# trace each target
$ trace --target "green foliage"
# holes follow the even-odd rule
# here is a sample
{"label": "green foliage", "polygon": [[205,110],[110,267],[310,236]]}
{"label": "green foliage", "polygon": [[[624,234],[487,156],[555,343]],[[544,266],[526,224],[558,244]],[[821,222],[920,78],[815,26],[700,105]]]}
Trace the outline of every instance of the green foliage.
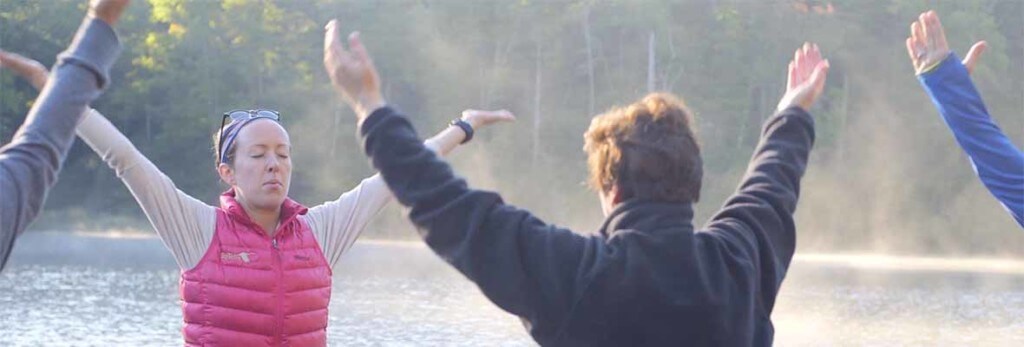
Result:
{"label": "green foliage", "polygon": [[[213,205],[223,188],[214,173],[210,138],[224,111],[235,108],[272,108],[281,111],[296,149],[292,196],[310,205],[333,199],[372,173],[355,137],[354,118],[332,92],[322,67],[322,25],[336,17],[347,30],[360,30],[382,74],[387,99],[411,115],[422,135],[433,133],[466,108],[509,108],[521,121],[484,130],[472,145],[459,149],[451,160],[477,185],[502,191],[507,199],[556,222],[582,230],[596,229],[601,217],[595,198],[581,183],[586,175],[581,136],[594,112],[632,101],[648,92],[648,43],[653,34],[654,88],[678,94],[697,112],[705,159],[705,189],[697,217],[708,218],[734,188],[758,139],[760,124],[774,110],[785,84],[785,65],[803,41],[817,42],[833,64],[825,95],[814,110],[818,138],[798,214],[802,249],[882,250],[905,253],[1012,253],[1024,248],[1024,237],[981,187],[914,78],[903,46],[912,20],[922,11],[934,7],[943,18],[952,48],[962,55],[975,40],[984,39],[991,44],[974,76],[996,119],[1016,141],[1024,136],[1024,26],[1024,3],[1019,1],[821,0],[767,1],[731,0],[703,1],[505,1],[152,0],[136,2],[118,28],[126,48],[113,73],[114,84],[94,106],[106,115],[183,190]],[[48,203],[48,218],[103,215],[115,221],[142,216],[126,189],[85,146],[76,146]],[[67,43],[85,9],[81,1],[0,1],[0,47],[50,63]],[[0,76],[0,140],[8,141],[36,95],[28,85],[3,72]],[[391,210],[367,233],[382,236],[410,237],[408,224]]]}

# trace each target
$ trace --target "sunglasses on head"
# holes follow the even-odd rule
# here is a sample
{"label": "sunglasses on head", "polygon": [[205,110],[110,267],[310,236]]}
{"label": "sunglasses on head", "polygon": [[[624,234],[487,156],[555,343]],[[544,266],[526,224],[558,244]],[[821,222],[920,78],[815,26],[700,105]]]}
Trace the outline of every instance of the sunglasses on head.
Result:
{"label": "sunglasses on head", "polygon": [[233,131],[230,137],[226,138],[228,131],[225,131],[225,125],[230,124],[226,121],[230,118],[232,123],[237,122],[247,122],[254,119],[261,118],[267,118],[279,122],[280,120],[280,112],[273,110],[262,109],[244,110],[238,109],[229,111],[223,114],[217,152],[220,157],[220,162],[225,164],[227,157],[223,147],[226,140],[231,142],[237,136],[238,130]]}

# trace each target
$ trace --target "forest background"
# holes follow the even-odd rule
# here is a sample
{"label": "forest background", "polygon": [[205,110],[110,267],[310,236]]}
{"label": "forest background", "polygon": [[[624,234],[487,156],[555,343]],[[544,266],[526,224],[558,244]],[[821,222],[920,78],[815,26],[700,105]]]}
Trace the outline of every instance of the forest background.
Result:
{"label": "forest background", "polygon": [[[295,147],[291,197],[309,206],[332,200],[373,173],[357,141],[354,117],[332,92],[322,65],[323,24],[336,17],[346,31],[359,30],[381,73],[387,100],[410,115],[422,136],[437,132],[465,108],[506,108],[517,114],[519,122],[487,128],[450,158],[458,171],[477,187],[500,191],[507,201],[535,212],[547,221],[585,233],[596,229],[603,220],[595,193],[587,189],[582,137],[591,117],[612,106],[626,104],[653,90],[678,94],[696,114],[705,166],[704,185],[695,223],[700,226],[734,190],[757,141],[761,123],[774,110],[785,84],[785,65],[803,41],[817,42],[832,65],[825,94],[813,109],[818,139],[803,183],[797,217],[799,251],[1021,257],[1024,252],[1024,233],[984,188],[914,76],[904,45],[911,23],[922,10],[938,10],[952,49],[962,56],[974,41],[985,39],[989,46],[973,76],[994,118],[1019,148],[1024,140],[1024,1],[814,0],[562,1],[372,1],[138,0],[117,26],[125,50],[112,72],[113,85],[93,106],[114,122],[182,190],[212,205],[225,187],[215,176],[211,136],[225,110],[237,108],[279,109]],[[98,157],[79,141],[73,148],[35,230],[151,230],[131,194]],[[0,48],[30,56],[49,66],[69,42],[85,9],[85,1],[0,0]],[[0,142],[8,142],[32,104],[36,91],[5,70],[0,73]],[[397,239],[417,238],[400,207],[392,206],[383,211],[363,237]]]}

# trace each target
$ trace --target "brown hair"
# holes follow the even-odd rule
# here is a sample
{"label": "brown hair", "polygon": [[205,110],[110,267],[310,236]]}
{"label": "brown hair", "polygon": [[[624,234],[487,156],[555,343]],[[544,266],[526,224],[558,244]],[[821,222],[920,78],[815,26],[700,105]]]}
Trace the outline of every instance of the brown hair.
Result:
{"label": "brown hair", "polygon": [[626,107],[616,107],[600,115],[594,117],[586,133],[584,151],[588,154],[589,180],[591,188],[607,193],[614,185],[618,188],[621,200],[638,199],[672,202],[695,202],[699,200],[702,176],[702,162],[691,113],[682,101],[668,93],[653,93]]}
{"label": "brown hair", "polygon": [[[213,135],[213,148],[210,149],[214,152],[215,167],[218,167],[220,163],[220,153],[217,152],[220,147],[221,137],[222,132],[226,129],[232,125],[229,123],[224,125],[224,127],[217,130]],[[226,164],[233,167],[233,163],[235,158],[235,154],[237,151],[237,146],[232,146],[228,149],[228,153],[226,155]]]}

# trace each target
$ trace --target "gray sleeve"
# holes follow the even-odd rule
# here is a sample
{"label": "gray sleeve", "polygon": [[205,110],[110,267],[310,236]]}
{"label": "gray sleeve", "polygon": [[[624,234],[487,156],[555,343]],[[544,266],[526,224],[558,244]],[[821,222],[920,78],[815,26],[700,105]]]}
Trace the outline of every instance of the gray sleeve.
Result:
{"label": "gray sleeve", "polygon": [[109,79],[109,71],[121,49],[120,43],[113,29],[103,21],[88,16],[83,22],[68,49],[60,55],[48,82],[10,143],[0,148],[0,235],[0,270],[5,264],[17,235],[24,231],[40,210],[45,200],[47,190],[55,184],[57,174],[74,138],[75,127],[89,104],[98,97]]}

